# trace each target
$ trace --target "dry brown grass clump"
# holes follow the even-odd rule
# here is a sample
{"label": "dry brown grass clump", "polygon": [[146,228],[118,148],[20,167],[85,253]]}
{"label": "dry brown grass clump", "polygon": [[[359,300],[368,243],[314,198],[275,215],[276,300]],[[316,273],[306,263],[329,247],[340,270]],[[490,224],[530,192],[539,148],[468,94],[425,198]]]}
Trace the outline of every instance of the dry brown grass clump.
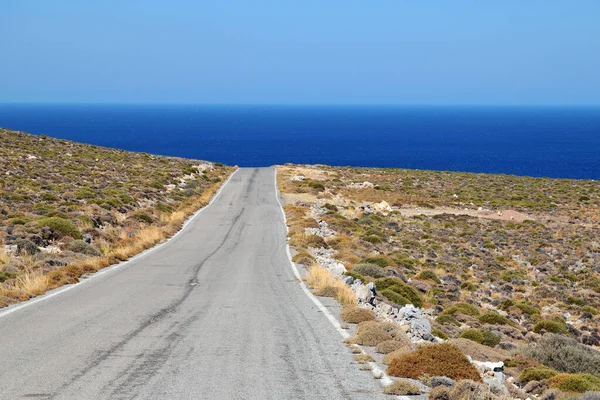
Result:
{"label": "dry brown grass clump", "polygon": [[[329,296],[334,297],[343,305],[355,305],[357,301],[354,293],[351,288],[346,285],[339,277],[335,277],[326,269],[317,265],[313,265],[309,270],[306,280],[309,286],[315,291],[317,295],[323,295],[321,293],[327,293],[331,294],[335,289],[335,296]],[[349,323],[353,321],[345,321]]]}
{"label": "dry brown grass clump", "polygon": [[337,297],[339,292],[339,288],[334,286],[325,286],[325,287],[318,289],[320,290],[315,291],[315,295],[325,297],[330,297],[335,298]]}
{"label": "dry brown grass clump", "polygon": [[341,317],[343,321],[350,323],[354,323],[356,324],[367,321],[375,320],[376,318],[375,314],[370,310],[369,310],[355,306],[345,306],[341,313]]}
{"label": "dry brown grass clump", "polygon": [[469,379],[480,382],[482,381],[478,371],[469,361],[459,348],[449,343],[442,343],[429,345],[412,352],[393,359],[389,365],[387,371],[389,375],[408,378],[417,379],[425,374],[432,376],[446,376],[456,380]]}
{"label": "dry brown grass clump", "polygon": [[364,364],[371,362],[374,362],[375,360],[373,357],[367,354],[360,354],[355,357],[355,361],[359,363]]}
{"label": "dry brown grass clump", "polygon": [[408,339],[403,331],[396,324],[389,322],[382,322],[374,320],[359,323],[359,324],[356,330],[356,334],[353,338],[353,341],[358,344],[369,346],[376,346],[385,341],[398,341],[402,345],[407,345]]}
{"label": "dry brown grass clump", "polygon": [[417,395],[421,393],[420,387],[416,384],[407,380],[398,380],[389,385],[384,388],[383,393],[391,395]]}
{"label": "dry brown grass clump", "polygon": [[434,388],[428,393],[428,399],[431,400],[451,400],[450,395],[450,388],[445,386],[438,386]]}
{"label": "dry brown grass clump", "polygon": [[450,389],[449,395],[450,399],[471,400],[495,400],[498,398],[490,391],[490,387],[488,385],[470,380],[462,380]]}
{"label": "dry brown grass clump", "polygon": [[383,354],[387,354],[397,350],[405,346],[403,342],[398,340],[392,339],[393,340],[388,340],[378,343],[377,346],[376,351],[379,353]]}

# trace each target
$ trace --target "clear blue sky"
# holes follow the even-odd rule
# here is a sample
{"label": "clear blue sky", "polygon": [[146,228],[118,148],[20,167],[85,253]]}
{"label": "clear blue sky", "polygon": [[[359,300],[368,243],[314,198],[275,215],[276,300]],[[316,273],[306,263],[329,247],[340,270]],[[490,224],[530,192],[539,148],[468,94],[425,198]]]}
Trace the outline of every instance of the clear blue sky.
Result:
{"label": "clear blue sky", "polygon": [[600,0],[475,0],[471,1],[337,0],[218,0],[210,1],[188,0],[0,0],[0,102],[74,102],[303,103],[472,104],[600,104]]}

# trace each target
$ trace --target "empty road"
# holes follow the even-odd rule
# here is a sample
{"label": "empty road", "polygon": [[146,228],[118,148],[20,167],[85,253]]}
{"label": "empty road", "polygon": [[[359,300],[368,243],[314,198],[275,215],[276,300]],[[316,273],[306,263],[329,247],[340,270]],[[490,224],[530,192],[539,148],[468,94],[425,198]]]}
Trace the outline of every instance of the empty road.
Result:
{"label": "empty road", "polygon": [[369,372],[359,370],[337,332],[295,281],[285,250],[285,228],[274,186],[274,168],[238,170],[213,203],[187,226],[182,233],[158,249],[51,298],[5,315],[0,311],[0,399],[7,399],[327,399],[384,399],[379,385]]}

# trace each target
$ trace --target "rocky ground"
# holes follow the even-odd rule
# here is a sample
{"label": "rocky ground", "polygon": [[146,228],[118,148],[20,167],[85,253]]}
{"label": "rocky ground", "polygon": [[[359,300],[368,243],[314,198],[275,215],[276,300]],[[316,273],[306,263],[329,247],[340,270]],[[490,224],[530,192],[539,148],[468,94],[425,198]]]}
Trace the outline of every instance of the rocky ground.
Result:
{"label": "rocky ground", "polygon": [[78,280],[80,276],[128,258],[174,233],[188,216],[207,202],[233,168],[203,161],[150,155],[100,147],[8,130],[0,128],[0,271],[0,307],[40,294],[48,289]]}
{"label": "rocky ground", "polygon": [[[494,396],[508,398],[558,398],[585,392],[600,391],[600,367],[589,366],[600,362],[598,312],[600,305],[600,184],[594,181],[558,180],[498,175],[380,169],[342,168],[286,165],[279,168],[279,183],[290,228],[290,244],[298,251],[294,261],[309,265],[321,265],[350,285],[358,297],[359,307],[374,313],[380,321],[389,321],[400,327],[416,347],[430,343],[442,346],[449,342],[470,358]],[[561,363],[546,355],[558,346],[564,350]],[[431,387],[430,370],[421,379]]]}

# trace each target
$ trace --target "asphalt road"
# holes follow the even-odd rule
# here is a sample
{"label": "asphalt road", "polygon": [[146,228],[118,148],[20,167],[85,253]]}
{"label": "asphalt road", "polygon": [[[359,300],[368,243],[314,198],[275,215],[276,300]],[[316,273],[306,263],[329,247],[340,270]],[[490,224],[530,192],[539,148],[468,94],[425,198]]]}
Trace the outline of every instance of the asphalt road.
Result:
{"label": "asphalt road", "polygon": [[285,228],[274,188],[274,169],[240,169],[224,188],[218,198],[176,237],[160,248],[121,267],[107,272],[56,296],[0,317],[0,399],[7,399],[309,399],[384,399],[379,384],[369,373],[360,370],[332,325],[304,293],[294,278],[285,251]]}

